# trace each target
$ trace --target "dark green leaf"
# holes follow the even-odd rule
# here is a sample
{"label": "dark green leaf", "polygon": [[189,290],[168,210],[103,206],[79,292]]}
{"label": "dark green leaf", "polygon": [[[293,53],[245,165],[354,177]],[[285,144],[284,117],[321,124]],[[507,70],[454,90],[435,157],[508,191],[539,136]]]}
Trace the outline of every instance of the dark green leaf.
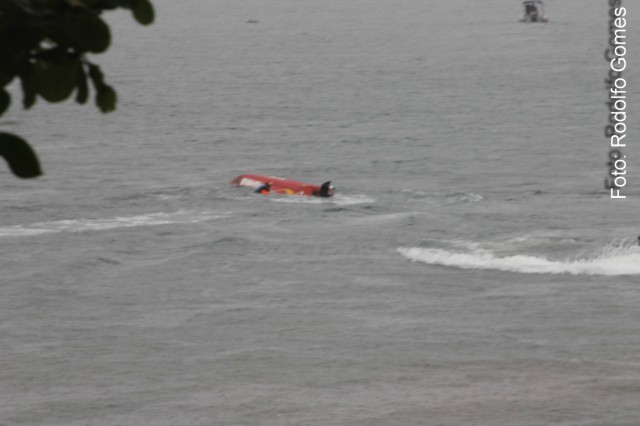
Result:
{"label": "dark green leaf", "polygon": [[8,108],[10,104],[11,99],[9,94],[4,88],[0,88],[0,115],[4,114],[4,113]]}
{"label": "dark green leaf", "polygon": [[23,93],[23,105],[25,109],[29,109],[35,104],[36,100],[36,94],[37,94],[34,80],[33,79],[32,74],[29,69],[28,71],[20,75],[21,85]]}
{"label": "dark green leaf", "polygon": [[0,69],[0,87],[3,87],[10,83],[15,75],[11,72],[5,68],[4,69]]}
{"label": "dark green leaf", "polygon": [[99,53],[105,51],[109,47],[111,40],[111,34],[108,26],[94,11],[84,8],[76,8],[71,11],[60,15],[57,19],[49,22],[45,29],[45,33],[48,38],[63,47],[70,47],[82,52]]}
{"label": "dark green leaf", "polygon": [[6,85],[11,82],[15,75],[15,71],[13,67],[11,62],[11,58],[6,55],[0,51],[0,87],[4,87]]}
{"label": "dark green leaf", "polygon": [[[97,0],[97,6],[98,4],[100,9],[110,10],[114,9],[118,7],[118,0]],[[91,0],[91,2],[96,2],[96,0]]]}
{"label": "dark green leaf", "polygon": [[0,0],[0,10],[3,15],[7,15],[10,19],[16,16],[20,16],[25,14],[25,12],[20,6],[17,2],[10,0]]}
{"label": "dark green leaf", "polygon": [[87,6],[86,1],[84,0],[66,0],[66,3],[70,6],[76,8],[86,8]]}
{"label": "dark green leaf", "polygon": [[80,67],[79,62],[76,60],[61,64],[57,64],[52,62],[37,61],[32,70],[37,93],[49,102],[59,102],[68,98],[71,94],[77,83],[77,74]]}
{"label": "dark green leaf", "polygon": [[89,75],[96,91],[98,91],[100,87],[104,85],[104,76],[99,66],[94,64],[88,63]]}
{"label": "dark green leaf", "polygon": [[67,6],[66,1],[64,0],[38,0],[40,1],[35,4],[40,3],[40,5],[39,6],[54,10],[58,10],[66,6]]}
{"label": "dark green leaf", "polygon": [[133,4],[135,0],[116,0],[119,6],[123,8],[129,9],[133,9],[134,5]]}
{"label": "dark green leaf", "polygon": [[109,10],[114,9],[118,7],[118,0],[84,0],[84,2],[88,8],[95,9],[100,9]]}
{"label": "dark green leaf", "polygon": [[17,136],[7,133],[0,132],[0,154],[7,162],[12,172],[17,176],[21,178],[31,178],[36,177],[42,174],[41,168],[37,156],[27,142]]}
{"label": "dark green leaf", "polygon": [[96,95],[95,102],[99,109],[104,113],[110,112],[116,109],[117,95],[114,89],[104,82],[104,76],[99,66],[94,64],[88,63],[89,73],[90,78],[96,91]]}
{"label": "dark green leaf", "polygon": [[147,0],[133,0],[132,3],[133,8],[132,9],[134,17],[140,24],[145,25],[151,24],[154,20],[154,10],[152,4]]}
{"label": "dark green leaf", "polygon": [[78,56],[76,55],[71,55],[66,47],[62,46],[57,46],[50,48],[41,48],[36,51],[32,54],[33,59],[56,63],[63,63],[68,62]]}
{"label": "dark green leaf", "polygon": [[100,17],[93,13],[86,11],[80,15],[75,27],[68,30],[75,43],[79,50],[95,53],[104,52],[109,47],[111,40],[111,35],[109,27]]}
{"label": "dark green leaf", "polygon": [[112,111],[116,109],[117,97],[115,90],[111,87],[105,84],[101,88],[97,90],[96,99],[96,104],[103,113],[107,113]]}
{"label": "dark green leaf", "polygon": [[78,71],[77,78],[77,89],[75,101],[80,104],[86,104],[88,97],[88,84],[86,75],[83,68],[81,66]]}

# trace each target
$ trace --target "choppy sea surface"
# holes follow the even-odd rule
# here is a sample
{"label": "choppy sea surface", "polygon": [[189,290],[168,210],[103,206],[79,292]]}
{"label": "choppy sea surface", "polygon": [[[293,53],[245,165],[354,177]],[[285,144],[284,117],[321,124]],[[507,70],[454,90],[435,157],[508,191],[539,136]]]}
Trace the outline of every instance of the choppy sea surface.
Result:
{"label": "choppy sea surface", "polygon": [[[315,425],[632,426],[640,419],[640,249],[636,242],[640,204],[640,150],[629,143],[627,200],[611,200],[603,185],[608,149],[603,130],[608,118],[605,51],[608,41],[607,1],[548,0],[549,24],[519,24],[519,1],[312,0],[181,1],[155,0],[158,18],[151,27],[139,27],[125,11],[105,15],[115,34],[110,52],[95,58],[119,93],[119,111],[103,116],[92,106],[38,104],[32,111],[20,111],[18,87],[14,87],[14,109],[0,120],[3,129],[25,136],[39,153],[46,175],[34,181],[20,181],[0,168],[0,418],[1,426],[164,425]],[[333,199],[263,196],[228,184],[240,173],[268,174],[317,183],[331,179],[339,192]],[[639,96],[640,5],[625,1],[629,16],[629,96]],[[639,115],[629,100],[629,140],[640,128]]]}

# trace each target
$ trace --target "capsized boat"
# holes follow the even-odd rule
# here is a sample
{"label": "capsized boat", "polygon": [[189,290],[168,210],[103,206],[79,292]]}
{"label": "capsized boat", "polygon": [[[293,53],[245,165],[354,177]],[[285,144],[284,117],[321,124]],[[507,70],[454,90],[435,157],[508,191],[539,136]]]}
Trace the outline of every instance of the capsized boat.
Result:
{"label": "capsized boat", "polygon": [[280,177],[269,176],[254,174],[243,174],[234,178],[230,183],[234,185],[253,188],[257,192],[265,194],[269,193],[273,193],[285,195],[301,195],[308,196],[329,197],[333,196],[335,192],[335,188],[331,185],[331,181],[327,181],[320,185],[316,185],[288,179]]}

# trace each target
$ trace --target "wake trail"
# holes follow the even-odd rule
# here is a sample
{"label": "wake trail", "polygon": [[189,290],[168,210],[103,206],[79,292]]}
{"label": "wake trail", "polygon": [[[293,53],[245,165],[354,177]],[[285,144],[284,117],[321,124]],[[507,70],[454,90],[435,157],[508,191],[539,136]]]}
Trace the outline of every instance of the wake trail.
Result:
{"label": "wake trail", "polygon": [[195,211],[183,211],[168,213],[166,212],[146,214],[133,216],[122,216],[110,218],[88,219],[76,219],[41,222],[24,225],[20,225],[0,227],[0,238],[11,237],[26,237],[47,234],[52,234],[66,232],[78,232],[111,230],[121,228],[128,228],[144,226],[156,226],[172,224],[184,224],[195,223],[222,218],[225,216],[216,213],[203,211],[199,212]]}

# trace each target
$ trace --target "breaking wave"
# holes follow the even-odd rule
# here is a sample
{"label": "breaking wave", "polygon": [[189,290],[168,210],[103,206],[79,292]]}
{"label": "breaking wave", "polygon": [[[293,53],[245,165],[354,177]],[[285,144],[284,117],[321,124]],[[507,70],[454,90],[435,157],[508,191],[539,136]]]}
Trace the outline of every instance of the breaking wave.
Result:
{"label": "breaking wave", "polygon": [[434,265],[450,266],[465,269],[495,270],[531,274],[557,274],[614,276],[619,275],[635,275],[640,274],[640,249],[630,243],[623,242],[609,244],[592,255],[565,259],[552,259],[542,256],[523,254],[498,254],[494,251],[480,248],[471,249],[464,251],[458,249],[424,248],[415,247],[411,248],[401,247],[397,249],[402,255],[412,260]]}
{"label": "breaking wave", "polygon": [[27,225],[20,225],[4,227],[0,227],[0,237],[24,237],[65,232],[99,231],[142,226],[154,226],[170,224],[181,224],[195,223],[219,218],[223,217],[209,212],[179,211],[171,213],[155,213],[142,215],[101,219],[79,219],[52,221],[35,223]]}
{"label": "breaking wave", "polygon": [[332,204],[340,206],[345,206],[374,203],[376,199],[365,195],[348,195],[336,194],[334,197],[327,198],[300,196],[284,196],[280,197],[274,196],[269,200],[275,202],[287,203],[310,204]]}

